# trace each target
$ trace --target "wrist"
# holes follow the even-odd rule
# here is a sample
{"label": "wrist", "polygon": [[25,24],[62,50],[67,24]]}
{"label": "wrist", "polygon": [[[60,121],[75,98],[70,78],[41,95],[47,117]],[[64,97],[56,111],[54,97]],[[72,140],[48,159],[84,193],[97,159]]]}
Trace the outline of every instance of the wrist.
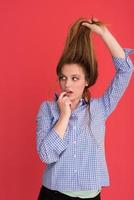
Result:
{"label": "wrist", "polygon": [[108,36],[112,34],[110,32],[106,27],[102,27],[102,30],[99,35],[100,35],[101,38],[104,39],[107,37],[110,37]]}
{"label": "wrist", "polygon": [[60,119],[63,120],[69,120],[70,116],[70,115],[63,113],[60,114]]}

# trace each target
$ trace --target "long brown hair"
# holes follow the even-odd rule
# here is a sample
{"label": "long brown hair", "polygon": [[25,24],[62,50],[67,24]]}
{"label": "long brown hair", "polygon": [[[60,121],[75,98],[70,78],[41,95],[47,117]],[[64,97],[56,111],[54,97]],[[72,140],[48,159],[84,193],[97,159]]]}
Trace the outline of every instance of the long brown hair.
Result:
{"label": "long brown hair", "polygon": [[[80,65],[84,71],[85,75],[85,78],[88,82],[88,86],[86,86],[83,92],[83,98],[87,101],[91,100],[90,99],[90,93],[88,90],[88,88],[95,84],[96,81],[98,76],[98,66],[96,58],[95,53],[93,46],[91,35],[91,29],[86,27],[81,24],[84,22],[90,23],[89,22],[86,18],[80,18],[74,22],[71,26],[69,30],[65,44],[65,46],[59,61],[57,65],[56,72],[58,76],[58,78],[61,74],[62,66],[65,64],[71,64],[76,63]],[[99,25],[103,24],[103,23],[99,21],[97,22],[92,19],[92,23]]]}

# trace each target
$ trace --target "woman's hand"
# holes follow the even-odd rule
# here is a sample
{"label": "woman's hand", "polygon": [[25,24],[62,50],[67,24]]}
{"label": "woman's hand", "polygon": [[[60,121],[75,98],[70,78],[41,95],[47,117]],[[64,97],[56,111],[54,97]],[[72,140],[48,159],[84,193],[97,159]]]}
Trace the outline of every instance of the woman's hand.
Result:
{"label": "woman's hand", "polygon": [[82,25],[87,27],[90,28],[91,32],[93,32],[97,33],[97,34],[102,36],[106,31],[108,31],[107,27],[96,18],[91,18],[93,19],[89,19],[88,22],[83,22]]}
{"label": "woman's hand", "polygon": [[69,98],[66,94],[66,92],[62,92],[59,97],[57,102],[60,110],[60,114],[63,116],[67,116],[70,117],[71,113],[71,107],[72,103]]}
{"label": "woman's hand", "polygon": [[88,22],[84,22],[81,24],[89,28],[90,28],[91,32],[94,32],[101,36],[101,37],[110,51],[110,52],[113,57],[124,58],[125,58],[125,54],[123,49],[120,45],[116,39],[112,34],[107,28],[104,23],[103,23],[96,18],[91,18],[93,19],[89,19]]}

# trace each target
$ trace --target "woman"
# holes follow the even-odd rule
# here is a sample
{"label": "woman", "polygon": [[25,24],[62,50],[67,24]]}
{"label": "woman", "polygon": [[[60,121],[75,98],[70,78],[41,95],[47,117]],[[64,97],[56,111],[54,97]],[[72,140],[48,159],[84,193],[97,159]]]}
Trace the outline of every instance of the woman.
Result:
{"label": "woman", "polygon": [[[105,156],[104,142],[105,132],[105,122],[117,105],[125,91],[131,78],[133,70],[134,70],[132,62],[128,54],[134,52],[133,49],[122,48],[104,24],[97,19],[93,18],[88,20],[84,18],[79,18],[71,27],[66,42],[64,50],[57,66],[57,74],[61,91],[52,102],[45,100],[40,106],[37,117],[37,151],[42,162],[47,164],[43,177],[41,189],[37,200],[61,200],[80,199],[101,200],[101,188],[104,186],[109,186],[109,176]],[[115,75],[107,89],[101,97],[96,98],[92,98],[88,90],[93,85],[94,85],[98,77],[97,62],[93,48],[91,34],[94,32],[100,36],[110,51],[116,71]]]}

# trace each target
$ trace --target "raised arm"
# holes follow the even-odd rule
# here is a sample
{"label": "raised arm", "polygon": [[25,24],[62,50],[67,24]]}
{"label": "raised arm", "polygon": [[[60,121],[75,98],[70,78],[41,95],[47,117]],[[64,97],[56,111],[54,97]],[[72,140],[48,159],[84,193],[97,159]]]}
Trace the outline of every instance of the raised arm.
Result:
{"label": "raised arm", "polygon": [[[132,75],[132,73],[134,70],[133,64],[129,56],[130,53],[134,53],[134,49],[122,48],[115,38],[105,26],[99,25],[99,26],[94,23],[93,24],[91,20],[89,20],[89,23],[82,24],[90,28],[92,31],[97,33],[102,39],[108,48],[111,54],[114,66],[115,66],[116,72],[113,79],[112,79],[110,84],[108,88],[106,89],[104,93],[98,100],[102,108],[104,115],[105,120],[111,113],[115,108],[117,105],[117,104],[124,93],[128,85]],[[94,22],[96,22],[99,20],[95,19],[94,18]]]}
{"label": "raised arm", "polygon": [[134,70],[134,68],[131,60],[129,56],[130,53],[134,53],[134,49],[130,49],[124,48],[123,50],[125,54],[125,58],[114,57],[112,56],[113,63],[115,67],[116,71],[116,72],[110,84],[103,94],[98,100],[102,108],[104,115],[105,120],[112,112],[116,107],[119,101],[123,95],[130,81],[132,74],[132,73]]}

